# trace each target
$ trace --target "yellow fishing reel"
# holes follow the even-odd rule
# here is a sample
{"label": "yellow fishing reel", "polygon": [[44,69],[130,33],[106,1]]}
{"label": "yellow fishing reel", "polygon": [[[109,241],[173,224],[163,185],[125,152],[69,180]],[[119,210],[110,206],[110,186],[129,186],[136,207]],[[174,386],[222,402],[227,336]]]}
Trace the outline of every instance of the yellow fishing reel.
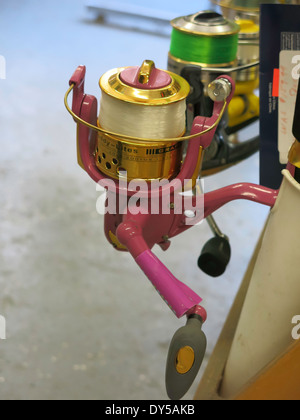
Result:
{"label": "yellow fishing reel", "polygon": [[[235,96],[228,110],[229,119],[227,132],[228,134],[235,133],[254,122],[258,120],[260,112],[259,96],[255,93],[259,87],[259,65],[248,69],[237,71],[235,81],[236,79],[236,89]],[[238,49],[237,54],[237,65],[241,67],[248,64],[259,62],[259,26],[249,19],[236,19],[236,23],[240,26]]]}

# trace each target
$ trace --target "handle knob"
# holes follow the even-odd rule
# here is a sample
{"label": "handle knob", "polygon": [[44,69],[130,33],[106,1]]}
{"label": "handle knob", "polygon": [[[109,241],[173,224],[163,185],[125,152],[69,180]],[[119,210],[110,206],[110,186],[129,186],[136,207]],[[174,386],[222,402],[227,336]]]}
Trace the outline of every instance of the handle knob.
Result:
{"label": "handle knob", "polygon": [[221,276],[225,272],[228,265],[230,261],[231,255],[231,248],[228,239],[224,237],[214,237],[205,244],[207,245],[204,246],[198,261],[198,265],[201,270],[212,277],[217,277]]}
{"label": "handle knob", "polygon": [[179,329],[175,334],[171,342],[167,360],[166,373],[166,387],[168,395],[171,400],[178,400],[182,398],[190,388],[194,381],[198,373],[203,361],[205,355],[207,344],[206,336],[202,330],[203,321],[200,316],[194,315],[188,318],[186,326]]}
{"label": "handle knob", "polygon": [[219,78],[212,82],[208,87],[208,93],[210,98],[215,102],[222,102],[226,100],[230,95],[232,91],[232,86],[228,79],[223,78]]}

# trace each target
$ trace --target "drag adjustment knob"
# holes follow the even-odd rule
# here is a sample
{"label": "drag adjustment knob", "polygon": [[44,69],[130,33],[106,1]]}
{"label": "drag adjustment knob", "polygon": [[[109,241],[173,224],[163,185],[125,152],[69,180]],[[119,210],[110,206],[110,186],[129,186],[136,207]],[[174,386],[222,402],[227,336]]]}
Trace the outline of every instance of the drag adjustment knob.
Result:
{"label": "drag adjustment knob", "polygon": [[231,255],[231,248],[228,239],[224,237],[214,237],[206,243],[202,250],[201,254],[198,260],[198,265],[201,270],[208,275],[213,277],[217,277],[221,276],[225,272],[228,265],[230,261]]}

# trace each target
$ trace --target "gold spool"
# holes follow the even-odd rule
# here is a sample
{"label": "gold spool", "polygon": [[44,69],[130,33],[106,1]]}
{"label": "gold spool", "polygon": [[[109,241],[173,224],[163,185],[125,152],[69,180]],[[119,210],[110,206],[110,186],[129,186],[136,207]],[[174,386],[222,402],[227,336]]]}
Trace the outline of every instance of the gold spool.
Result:
{"label": "gold spool", "polygon": [[110,177],[118,180],[122,175],[126,171],[128,181],[136,179],[142,179],[148,181],[156,179],[171,179],[177,176],[180,169],[182,161],[182,150],[183,142],[163,143],[148,142],[142,143],[125,141],[109,135],[98,133],[98,143],[96,151],[96,164],[100,171]]}
{"label": "gold spool", "polygon": [[[138,142],[127,140],[103,133],[98,133],[98,140],[95,153],[96,165],[101,172],[114,179],[119,179],[123,172],[126,172],[128,181],[135,179],[142,179],[148,181],[155,179],[171,179],[177,176],[182,165],[183,142],[162,142],[163,137],[152,141]],[[185,101],[190,91],[188,83],[181,77],[170,72],[165,72],[171,82],[157,89],[149,88],[149,81],[155,67],[152,61],[146,60],[139,69],[137,75],[138,87],[134,87],[124,83],[121,76],[126,68],[115,69],[102,76],[99,83],[104,99],[106,95],[119,101],[136,106],[135,110],[139,111],[140,107],[158,107],[167,106]],[[185,120],[181,133],[175,133],[177,137],[185,135]],[[99,123],[99,127],[107,129],[109,127],[104,127]],[[101,119],[101,108],[100,110],[99,122]],[[118,131],[122,135],[122,127]]]}

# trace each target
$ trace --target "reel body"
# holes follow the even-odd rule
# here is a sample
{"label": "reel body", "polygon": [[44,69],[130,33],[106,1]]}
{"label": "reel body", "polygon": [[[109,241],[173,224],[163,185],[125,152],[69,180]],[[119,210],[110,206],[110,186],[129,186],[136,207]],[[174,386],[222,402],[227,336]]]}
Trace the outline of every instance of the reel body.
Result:
{"label": "reel body", "polygon": [[[100,116],[98,117],[97,99],[93,96],[85,94],[84,87],[86,68],[80,65],[70,80],[70,87],[65,98],[66,107],[77,123],[78,163],[95,182],[107,189],[107,200],[116,199],[116,207],[105,215],[105,234],[110,244],[119,251],[128,251],[163,299],[178,318],[187,317],[187,327],[175,334],[171,344],[167,365],[166,384],[169,397],[179,399],[186,393],[193,382],[204,357],[206,341],[201,329],[206,319],[206,310],[200,306],[202,298],[172,274],[169,270],[155,255],[152,250],[155,245],[159,245],[164,250],[170,249],[171,239],[187,230],[229,202],[240,199],[251,200],[271,207],[275,204],[278,192],[253,184],[238,184],[205,194],[199,202],[196,193],[188,202],[182,194],[186,186],[193,188],[201,168],[203,152],[210,146],[218,125],[234,94],[234,81],[227,76],[219,77],[210,89],[215,100],[212,114],[208,117],[197,116],[194,120],[190,136],[181,136],[172,138],[156,135],[153,139],[133,136],[127,133],[119,125],[119,132],[112,131],[113,127],[103,128],[109,120],[102,117],[102,111],[107,104],[102,102],[100,108]],[[133,78],[126,73],[120,76],[124,70],[112,72],[128,87],[133,88],[137,98],[132,104],[139,106],[144,93],[149,99],[149,94],[160,93],[174,82],[174,89],[168,88],[170,95],[166,97],[159,95],[163,105],[172,104],[171,96],[184,104],[189,91],[185,80],[166,72],[156,71],[151,62],[145,62],[141,68],[129,69],[135,74]],[[126,148],[137,147],[139,159],[144,152],[151,159],[151,154],[146,150],[156,150],[157,144],[161,149],[161,155],[171,153],[169,160],[172,164],[167,163],[161,164],[164,159],[160,160],[151,168],[151,160],[145,161],[139,160],[132,167],[130,158],[134,152]],[[182,152],[177,144],[182,144],[189,139],[185,159],[179,164]],[[122,176],[121,165],[130,173],[130,178],[137,174],[140,178],[130,181]],[[72,110],[68,105],[68,96],[73,91]],[[124,88],[113,98],[122,101]],[[151,206],[153,199],[158,199],[158,205],[154,212]],[[154,181],[159,181],[165,175],[165,183],[152,185]],[[180,124],[170,120],[170,126],[176,126],[179,132]],[[104,141],[113,141],[112,153],[110,148]],[[170,144],[175,146],[174,155],[168,149]],[[113,169],[105,164],[114,165],[113,159],[118,160]],[[180,121],[185,125],[185,111]],[[167,197],[168,211],[163,203]],[[138,212],[135,204],[139,200]],[[103,80],[112,80],[111,76]]]}

